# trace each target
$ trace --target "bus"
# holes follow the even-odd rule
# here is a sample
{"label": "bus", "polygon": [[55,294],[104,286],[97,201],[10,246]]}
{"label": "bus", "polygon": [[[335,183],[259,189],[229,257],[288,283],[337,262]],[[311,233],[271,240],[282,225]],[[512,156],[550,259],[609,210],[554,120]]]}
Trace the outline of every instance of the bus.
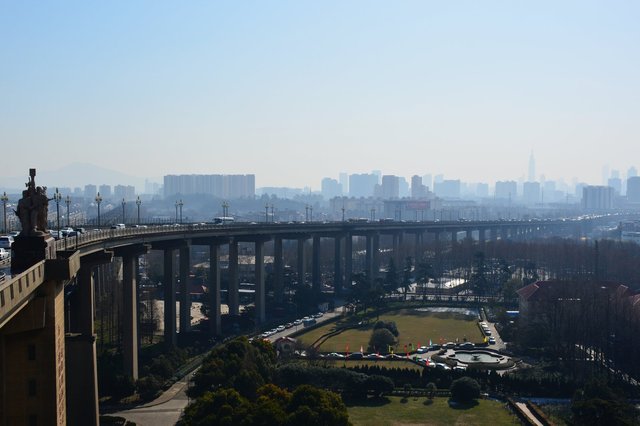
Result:
{"label": "bus", "polygon": [[224,225],[225,224],[234,223],[234,218],[232,217],[216,217],[213,219],[213,223],[216,224],[220,224]]}

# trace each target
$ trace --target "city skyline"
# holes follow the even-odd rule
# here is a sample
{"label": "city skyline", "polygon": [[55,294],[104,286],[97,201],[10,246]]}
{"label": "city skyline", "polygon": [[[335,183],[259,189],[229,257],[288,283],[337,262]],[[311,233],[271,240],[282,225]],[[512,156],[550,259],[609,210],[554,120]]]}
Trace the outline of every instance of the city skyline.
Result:
{"label": "city skyline", "polygon": [[9,178],[25,176],[31,166],[44,173],[74,162],[88,163],[139,178],[159,179],[168,174],[256,174],[256,186],[301,186],[319,190],[321,178],[383,170],[388,176],[439,175],[468,182],[488,182],[527,179],[529,156],[534,153],[537,178],[601,184],[603,166],[626,175],[640,132],[635,124],[640,88],[637,78],[640,5],[632,3],[561,2],[477,4],[473,2],[450,4],[409,1],[391,5],[381,2],[298,4],[294,2],[238,4],[226,3],[178,5],[164,2],[32,4],[4,3],[0,24],[2,66],[0,73],[0,138],[6,160],[0,173],[0,187]]}

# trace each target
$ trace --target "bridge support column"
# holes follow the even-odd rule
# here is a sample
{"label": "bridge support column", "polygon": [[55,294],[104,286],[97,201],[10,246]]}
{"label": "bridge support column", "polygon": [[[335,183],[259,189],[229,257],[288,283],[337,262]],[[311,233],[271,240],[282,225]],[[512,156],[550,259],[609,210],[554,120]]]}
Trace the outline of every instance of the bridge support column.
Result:
{"label": "bridge support column", "polygon": [[123,351],[124,373],[134,380],[138,380],[138,355],[137,304],[137,286],[135,274],[135,263],[138,259],[138,255],[126,255],[122,257],[123,267],[123,290],[124,302],[123,306],[124,310],[123,317]]}
{"label": "bridge support column", "polygon": [[455,245],[457,242],[457,232],[456,230],[452,230],[451,233],[451,239],[452,245]]}
{"label": "bridge support column", "polygon": [[179,254],[180,291],[180,298],[179,302],[180,312],[180,332],[183,336],[191,330],[191,301],[189,291],[189,280],[190,258],[190,249],[188,246],[180,247]]}
{"label": "bridge support column", "polygon": [[163,249],[164,257],[164,289],[164,346],[168,349],[176,345],[176,307],[175,284],[173,265],[173,261],[174,249]]}
{"label": "bridge support column", "polygon": [[374,284],[379,274],[380,268],[379,248],[380,242],[380,235],[377,233],[373,235],[372,242],[372,265],[373,273],[372,277]]}
{"label": "bridge support column", "polygon": [[467,231],[466,229],[466,239],[470,240],[474,239],[473,238],[472,230],[468,229]]}
{"label": "bridge support column", "polygon": [[312,285],[313,291],[318,295],[321,291],[321,277],[320,264],[321,240],[320,236],[315,235],[313,236],[312,259]]}
{"label": "bridge support column", "polygon": [[496,228],[491,228],[490,231],[490,237],[491,241],[497,241],[498,239],[498,229]]}
{"label": "bridge support column", "polygon": [[232,239],[229,244],[229,272],[228,297],[229,314],[235,316],[239,315],[239,289],[238,266],[238,240]]}
{"label": "bridge support column", "polygon": [[480,243],[483,244],[486,242],[486,234],[485,229],[478,229],[478,238]]}
{"label": "bridge support column", "polygon": [[345,238],[345,252],[344,256],[345,262],[345,269],[344,274],[345,280],[344,285],[347,289],[351,289],[352,284],[353,264],[352,252],[353,248],[352,234],[347,234]]}
{"label": "bridge support column", "polygon": [[374,280],[373,271],[373,237],[371,234],[367,234],[365,238],[365,242],[366,246],[365,251],[365,269],[366,277],[370,284],[373,284]]}
{"label": "bridge support column", "polygon": [[414,256],[415,264],[416,264],[421,260],[422,256],[422,233],[416,231],[415,235],[414,244],[415,244],[414,251]]}
{"label": "bridge support column", "polygon": [[275,275],[274,284],[274,294],[276,303],[282,303],[284,298],[283,290],[284,288],[284,276],[283,253],[283,242],[282,238],[275,238],[274,243],[274,271]]}
{"label": "bridge support column", "polygon": [[255,244],[255,310],[256,320],[258,323],[262,323],[266,321],[265,308],[265,284],[264,261],[263,251],[264,251],[264,241],[256,241]]}
{"label": "bridge support column", "polygon": [[501,231],[501,236],[503,240],[507,240],[509,237],[509,229],[506,227],[502,227],[500,231]]}
{"label": "bridge support column", "polygon": [[72,310],[78,314],[77,328],[71,328],[66,336],[65,342],[66,360],[67,424],[74,424],[99,425],[98,381],[97,376],[96,338],[94,330],[94,319],[95,293],[93,272],[95,267],[101,264],[110,263],[113,257],[111,252],[99,252],[92,255],[85,256],[81,261],[81,267],[78,274],[75,300],[77,303],[72,305]]}
{"label": "bridge support column", "polygon": [[341,250],[343,236],[338,235],[334,237],[334,278],[333,282],[334,286],[334,294],[338,294],[341,292],[343,283],[342,258]]}
{"label": "bridge support column", "polygon": [[298,285],[303,285],[306,283],[305,276],[305,267],[306,263],[305,252],[305,246],[306,238],[298,239],[297,256],[297,267],[298,281]]}
{"label": "bridge support column", "polygon": [[209,244],[210,257],[209,278],[208,283],[210,311],[209,312],[209,331],[212,336],[217,336],[221,335],[221,311],[220,288],[220,276],[219,253],[219,244]]}
{"label": "bridge support column", "polygon": [[399,249],[400,233],[398,232],[392,234],[392,251],[393,249],[392,257],[394,261],[395,266],[397,267],[399,263],[400,259],[399,253]]}

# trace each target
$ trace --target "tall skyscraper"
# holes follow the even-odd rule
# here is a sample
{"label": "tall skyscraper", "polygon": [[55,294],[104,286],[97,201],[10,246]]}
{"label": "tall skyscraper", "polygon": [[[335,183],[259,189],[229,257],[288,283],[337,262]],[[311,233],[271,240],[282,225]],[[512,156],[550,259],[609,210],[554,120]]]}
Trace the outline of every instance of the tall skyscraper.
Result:
{"label": "tall skyscraper", "polygon": [[342,173],[339,173],[339,182],[342,187],[342,195],[345,195],[349,193],[349,178],[348,173],[344,172],[340,172]]}
{"label": "tall skyscraper", "polygon": [[349,176],[349,195],[353,197],[371,197],[374,193],[374,188],[377,183],[378,185],[378,177],[373,174],[353,174]]}
{"label": "tall skyscraper", "polygon": [[528,181],[531,182],[537,181],[536,180],[535,159],[534,160],[533,150],[530,155],[529,161],[528,172]]}
{"label": "tall skyscraper", "polygon": [[636,203],[640,202],[640,177],[636,176],[632,176],[627,179],[627,197],[628,201]]}
{"label": "tall skyscraper", "polygon": [[381,190],[382,192],[381,194],[383,199],[395,199],[399,198],[399,178],[394,175],[383,175],[382,178]]}

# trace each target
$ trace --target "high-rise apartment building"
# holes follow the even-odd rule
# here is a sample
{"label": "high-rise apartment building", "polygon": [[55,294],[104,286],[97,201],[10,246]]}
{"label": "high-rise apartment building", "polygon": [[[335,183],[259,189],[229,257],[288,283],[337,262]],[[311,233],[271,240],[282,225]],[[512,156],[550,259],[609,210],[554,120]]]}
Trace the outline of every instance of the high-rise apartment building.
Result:
{"label": "high-rise apartment building", "polygon": [[582,206],[585,211],[598,212],[609,210],[613,208],[614,189],[612,187],[604,186],[587,186],[583,188]]}
{"label": "high-rise apartment building", "polygon": [[532,151],[530,155],[529,161],[528,172],[528,182],[532,182],[536,181],[535,173],[536,173],[534,156]]}
{"label": "high-rise apartment building", "polygon": [[414,175],[411,179],[411,198],[416,199],[422,199],[427,197],[428,188],[422,183],[422,179],[419,175]]}
{"label": "high-rise apartment building", "polygon": [[640,177],[636,176],[632,176],[627,179],[627,201],[635,203],[640,203]]}
{"label": "high-rise apartment building", "polygon": [[395,199],[399,198],[400,189],[399,186],[399,177],[392,175],[382,175],[381,191],[381,195],[383,199]]}
{"label": "high-rise apartment building", "polygon": [[540,203],[541,199],[541,188],[540,183],[536,182],[523,182],[523,199],[524,203],[530,205],[534,205]]}
{"label": "high-rise apartment building", "polygon": [[111,185],[103,184],[98,187],[98,191],[103,199],[111,199],[112,195],[112,190]]}
{"label": "high-rise apartment building", "polygon": [[90,199],[94,199],[96,197],[97,193],[97,189],[96,185],[89,184],[84,186],[84,198]]}
{"label": "high-rise apartment building", "polygon": [[220,198],[226,198],[230,199],[239,198],[253,198],[255,195],[255,175],[250,174],[248,175],[168,175],[164,176],[164,196],[203,194],[208,194]]}
{"label": "high-rise apartment building", "polygon": [[373,174],[353,174],[349,176],[349,195],[353,197],[369,197],[373,195],[375,186],[378,182],[378,177]]}
{"label": "high-rise apartment building", "polygon": [[434,182],[434,191],[439,197],[446,198],[460,198],[461,190],[461,184],[460,180],[443,180],[439,182],[438,181]]}
{"label": "high-rise apartment building", "polygon": [[502,200],[510,200],[515,201],[517,196],[517,182],[513,181],[497,181],[495,185],[495,198]]}
{"label": "high-rise apartment building", "polygon": [[321,182],[321,192],[323,197],[327,200],[335,197],[342,196],[342,187],[338,181],[334,179],[330,178],[324,178]]}

